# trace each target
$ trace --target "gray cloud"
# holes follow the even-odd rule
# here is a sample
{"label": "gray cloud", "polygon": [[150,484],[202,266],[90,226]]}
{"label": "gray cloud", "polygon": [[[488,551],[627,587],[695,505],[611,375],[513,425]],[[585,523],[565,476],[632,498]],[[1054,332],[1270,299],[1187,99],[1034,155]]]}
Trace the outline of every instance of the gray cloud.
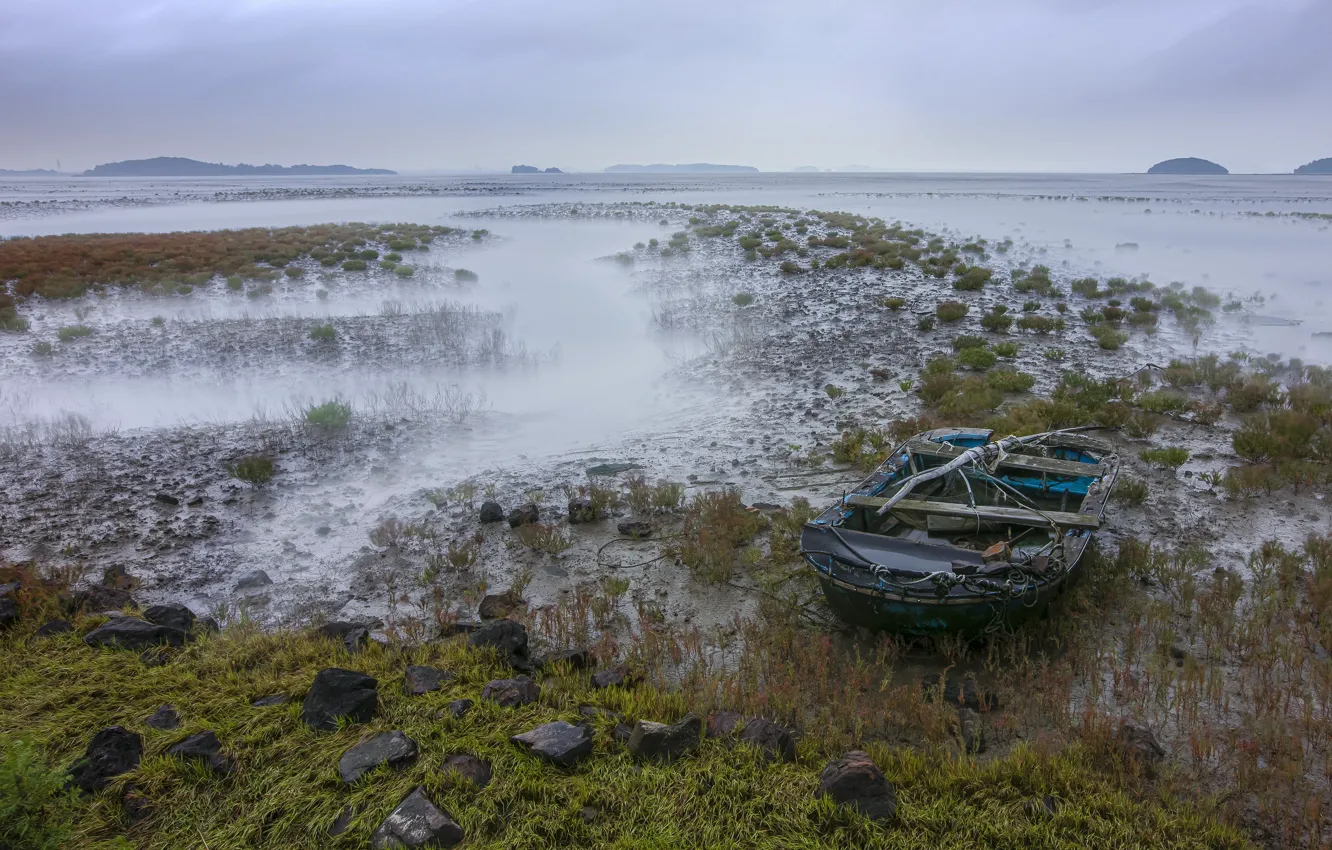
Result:
{"label": "gray cloud", "polygon": [[1332,117],[1316,107],[1332,94],[1332,54],[1318,42],[1332,27],[1332,5],[1323,0],[1092,0],[1088,2],[947,0],[931,3],[832,0],[828,3],[570,0],[566,2],[391,2],[49,0],[0,6],[0,167],[85,166],[112,159],[171,154],[226,161],[336,161],[410,169],[534,163],[593,169],[618,161],[734,161],[770,168],[856,162],[892,167],[1006,170],[1138,170],[1165,156],[1199,154],[1238,170],[1287,169],[1332,151]]}

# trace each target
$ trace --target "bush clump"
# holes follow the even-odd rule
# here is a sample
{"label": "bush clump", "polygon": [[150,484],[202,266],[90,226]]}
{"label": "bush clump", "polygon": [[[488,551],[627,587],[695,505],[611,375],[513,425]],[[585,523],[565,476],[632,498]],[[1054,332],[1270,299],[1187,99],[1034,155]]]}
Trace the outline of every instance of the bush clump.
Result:
{"label": "bush clump", "polygon": [[0,736],[0,846],[9,850],[59,850],[74,846],[70,825],[73,821],[76,799],[74,790],[69,787],[66,771],[48,768],[39,749],[28,741],[6,733]]}
{"label": "bush clump", "polygon": [[367,263],[361,259],[350,259],[344,262],[343,261],[341,268],[345,271],[363,271],[367,269]]}
{"label": "bush clump", "polygon": [[733,304],[739,307],[745,307],[753,304],[755,300],[755,296],[751,293],[746,292],[742,292],[733,296],[731,300]]}
{"label": "bush clump", "polygon": [[1169,447],[1167,448],[1156,448],[1143,450],[1139,453],[1139,457],[1143,462],[1153,466],[1159,466],[1174,471],[1188,461],[1190,454],[1187,450],[1177,447]]}
{"label": "bush clump", "polygon": [[81,324],[60,327],[57,332],[58,339],[62,342],[68,342],[78,338],[85,337],[93,334],[93,329],[87,325]]}
{"label": "bush clump", "polygon": [[904,298],[898,297],[885,297],[878,300],[879,305],[891,310],[896,311],[900,310],[905,306],[906,302]]}
{"label": "bush clump", "polygon": [[955,301],[945,301],[936,306],[936,314],[939,319],[946,322],[953,322],[961,319],[968,314],[969,310],[968,305]]}
{"label": "bush clump", "polygon": [[1024,372],[1014,370],[1010,368],[991,370],[986,376],[987,383],[993,388],[1005,393],[1015,393],[1029,391],[1035,382],[1034,376]]}
{"label": "bush clump", "polygon": [[336,332],[334,327],[330,324],[325,324],[311,328],[308,335],[311,340],[322,342],[330,342],[336,340]]}
{"label": "bush clump", "polygon": [[1096,340],[1101,348],[1105,350],[1117,350],[1128,338],[1127,334],[1117,330],[1111,326],[1102,324],[1090,327],[1089,331]]}
{"label": "bush clump", "polygon": [[352,407],[348,404],[334,399],[321,404],[308,406],[304,412],[304,421],[308,424],[321,429],[331,430],[344,428],[349,422],[352,415]]}
{"label": "bush clump", "polygon": [[1062,331],[1065,327],[1065,321],[1061,318],[1030,314],[1026,314],[1018,320],[1017,327],[1022,330],[1035,332],[1043,335]]}
{"label": "bush clump", "polygon": [[471,270],[463,268],[454,269],[454,279],[459,282],[471,283],[479,280],[479,275]]}
{"label": "bush clump", "polygon": [[997,358],[994,352],[985,347],[964,348],[957,354],[956,359],[959,364],[968,368],[979,371],[987,370],[995,364]]}
{"label": "bush clump", "polygon": [[414,267],[407,265],[398,265],[394,270],[395,275],[401,278],[413,277],[415,271]]}
{"label": "bush clump", "polygon": [[228,465],[227,469],[231,477],[251,485],[256,488],[262,487],[271,481],[275,473],[275,464],[271,458],[261,455],[252,455],[243,457]]}

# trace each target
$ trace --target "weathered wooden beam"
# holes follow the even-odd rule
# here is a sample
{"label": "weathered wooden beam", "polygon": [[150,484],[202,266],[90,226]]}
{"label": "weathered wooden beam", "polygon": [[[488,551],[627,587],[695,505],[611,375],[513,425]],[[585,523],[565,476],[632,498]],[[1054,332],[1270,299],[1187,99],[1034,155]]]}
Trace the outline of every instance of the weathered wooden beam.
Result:
{"label": "weathered wooden beam", "polygon": [[[979,519],[986,522],[1041,527],[1048,527],[1052,519],[1058,527],[1094,530],[1099,529],[1100,519],[1094,514],[1082,514],[1069,512],[1051,511],[1038,512],[1028,509],[986,505],[981,505],[974,508],[960,503],[911,499],[902,499],[892,506],[892,512],[913,512],[941,516]],[[846,498],[846,504],[870,508],[879,508],[888,502],[888,498],[851,495]]]}
{"label": "weathered wooden beam", "polygon": [[[1042,473],[1072,477],[1099,477],[1105,473],[1105,465],[1098,463],[1094,464],[1050,458],[1046,458],[1015,454],[1007,454],[999,462],[999,468],[1032,474],[1038,478]],[[966,450],[962,447],[920,439],[912,439],[905,444],[905,449],[913,454],[949,460],[956,458]]]}

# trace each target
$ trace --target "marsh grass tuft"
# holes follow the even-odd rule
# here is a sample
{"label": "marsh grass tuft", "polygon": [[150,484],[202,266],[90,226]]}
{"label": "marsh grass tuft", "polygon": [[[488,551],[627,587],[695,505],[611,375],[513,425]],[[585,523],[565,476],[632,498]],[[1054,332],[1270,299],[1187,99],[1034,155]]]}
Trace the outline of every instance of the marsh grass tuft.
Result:
{"label": "marsh grass tuft", "polygon": [[303,418],[307,424],[323,430],[338,430],[346,427],[352,416],[352,408],[350,404],[336,400],[330,400],[317,405],[311,405],[304,409]]}
{"label": "marsh grass tuft", "polygon": [[249,484],[256,488],[262,487],[271,481],[276,471],[274,461],[269,457],[261,455],[249,455],[239,459],[227,467],[229,473],[233,478]]}

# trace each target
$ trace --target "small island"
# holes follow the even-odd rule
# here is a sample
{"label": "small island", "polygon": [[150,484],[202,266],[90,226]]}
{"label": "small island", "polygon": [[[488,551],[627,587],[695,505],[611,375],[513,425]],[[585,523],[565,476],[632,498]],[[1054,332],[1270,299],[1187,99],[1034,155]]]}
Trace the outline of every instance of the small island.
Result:
{"label": "small island", "polygon": [[209,163],[181,157],[157,157],[149,159],[131,160],[102,164],[84,172],[80,176],[109,177],[195,177],[302,176],[394,175],[395,171],[373,168],[365,169],[342,165],[321,166],[304,164],[289,166],[269,164],[262,165]]}
{"label": "small island", "polygon": [[21,169],[17,170],[0,168],[0,176],[58,176],[59,172],[51,169]]}
{"label": "small island", "polygon": [[1229,174],[1228,169],[1216,163],[1204,159],[1193,157],[1185,157],[1166,160],[1158,163],[1147,170],[1146,174],[1190,175],[1224,175]]}
{"label": "small island", "polygon": [[658,163],[649,165],[627,164],[618,164],[603,169],[607,173],[759,173],[757,167],[738,165],[723,165],[707,163],[677,164],[668,164]]}
{"label": "small island", "polygon": [[1296,168],[1293,173],[1298,174],[1332,174],[1332,157],[1315,160]]}
{"label": "small island", "polygon": [[538,174],[542,173],[551,174],[563,174],[561,169],[554,167],[545,168],[544,170],[538,167],[527,165],[514,165],[511,169],[511,174]]}

